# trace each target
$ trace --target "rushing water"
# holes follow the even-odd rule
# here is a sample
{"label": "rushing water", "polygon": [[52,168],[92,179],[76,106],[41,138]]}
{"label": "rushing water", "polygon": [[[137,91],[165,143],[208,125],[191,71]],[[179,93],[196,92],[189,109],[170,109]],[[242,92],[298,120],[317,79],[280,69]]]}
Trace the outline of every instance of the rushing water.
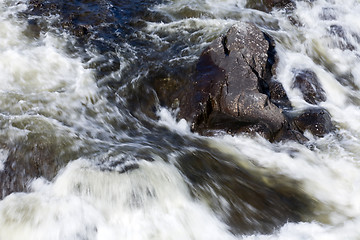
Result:
{"label": "rushing water", "polygon": [[[25,1],[0,0],[0,187],[0,240],[85,239],[298,239],[360,239],[360,34],[360,2],[356,0],[329,0],[297,1],[294,10],[275,9],[267,13],[250,8],[253,1],[233,0],[112,1],[69,1],[60,8],[63,12],[29,11],[29,3]],[[309,142],[304,145],[293,142],[270,143],[260,137],[222,135],[211,137],[203,137],[191,132],[187,121],[174,119],[177,112],[161,107],[152,83],[158,79],[176,79],[180,84],[190,78],[200,53],[212,40],[225,32],[230,26],[239,21],[252,21],[275,39],[279,61],[276,77],[284,86],[296,111],[308,107],[299,91],[291,88],[294,68],[311,69],[316,73],[327,95],[327,101],[320,104],[331,113],[337,130],[323,138],[317,138],[308,133]],[[77,24],[83,27],[78,35],[63,26],[73,9],[83,9],[83,14],[77,17]],[[87,12],[105,12],[103,19]]]}

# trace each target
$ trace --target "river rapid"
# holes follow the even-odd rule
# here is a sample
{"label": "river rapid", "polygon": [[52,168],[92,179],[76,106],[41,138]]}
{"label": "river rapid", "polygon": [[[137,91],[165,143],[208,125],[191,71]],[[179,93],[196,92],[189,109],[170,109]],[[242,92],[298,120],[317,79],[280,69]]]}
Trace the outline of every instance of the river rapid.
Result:
{"label": "river rapid", "polygon": [[[182,239],[207,240],[240,239],[253,240],[360,239],[360,0],[297,0],[292,8],[274,9],[270,12],[262,11],[258,1],[235,0],[101,1],[46,1],[0,0],[0,240],[43,240]],[[215,38],[226,32],[229,27],[241,21],[252,22],[274,38],[279,59],[276,77],[283,85],[296,112],[309,106],[298,89],[292,87],[294,69],[310,69],[316,73],[328,99],[319,105],[328,110],[337,129],[321,139],[305,133],[309,140],[305,145],[290,141],[271,143],[259,136],[217,134],[209,138],[191,132],[189,124],[183,119],[176,119],[176,111],[162,106],[154,89],[156,81],[174,80],[181,85],[191,77],[200,54]],[[41,9],[45,5],[55,4],[48,12]]]}

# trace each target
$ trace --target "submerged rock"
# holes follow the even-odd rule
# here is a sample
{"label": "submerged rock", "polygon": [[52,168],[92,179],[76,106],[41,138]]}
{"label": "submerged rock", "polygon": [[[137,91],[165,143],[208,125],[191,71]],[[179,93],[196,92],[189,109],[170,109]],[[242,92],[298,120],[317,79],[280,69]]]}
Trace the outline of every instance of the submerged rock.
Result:
{"label": "submerged rock", "polygon": [[336,20],[337,18],[336,14],[336,10],[334,8],[330,7],[325,7],[321,9],[323,10],[322,11],[319,15],[320,19],[323,20],[331,21],[332,20]]}
{"label": "submerged rock", "polygon": [[233,161],[231,156],[212,150],[211,152],[197,151],[182,155],[178,161],[179,169],[191,184],[191,190],[194,197],[204,201],[229,225],[232,232],[236,234],[254,234],[254,232],[266,234],[272,233],[275,229],[288,222],[306,221],[313,213],[315,202],[306,195],[295,181],[283,176],[276,176],[264,173],[250,167],[240,166]]}
{"label": "submerged rock", "polygon": [[14,192],[20,192],[27,191],[29,186],[28,186],[31,181],[36,178],[43,177],[50,180],[56,175],[58,171],[65,164],[58,160],[56,149],[54,145],[42,143],[38,144],[19,144],[10,147],[9,153],[5,162],[3,171],[0,171],[0,199],[1,199]]}
{"label": "submerged rock", "polygon": [[[335,45],[341,49],[342,50],[348,50],[352,51],[356,49],[356,48],[351,42],[349,38],[349,36],[352,34],[347,34],[343,27],[342,26],[333,24],[333,25],[330,26],[329,31],[330,35],[331,35],[337,38],[337,41],[335,41]],[[355,37],[356,39],[356,36],[352,36]]]}

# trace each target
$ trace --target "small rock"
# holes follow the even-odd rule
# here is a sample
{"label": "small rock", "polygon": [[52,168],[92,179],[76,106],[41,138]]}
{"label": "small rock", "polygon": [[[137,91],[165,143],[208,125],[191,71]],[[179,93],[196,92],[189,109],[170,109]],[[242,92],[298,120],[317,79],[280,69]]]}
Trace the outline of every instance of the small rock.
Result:
{"label": "small rock", "polygon": [[294,77],[293,88],[298,88],[302,92],[304,100],[309,103],[312,104],[317,104],[317,103],[326,101],[326,96],[325,92],[322,87],[317,76],[312,70],[308,69],[303,69],[305,70],[294,70],[295,75]]}
{"label": "small rock", "polygon": [[301,114],[293,119],[293,121],[296,126],[301,132],[305,132],[307,130],[311,132],[314,136],[322,137],[327,134],[333,131],[335,128],[331,120],[331,118],[330,113],[326,110],[322,108],[311,108],[306,110]]}

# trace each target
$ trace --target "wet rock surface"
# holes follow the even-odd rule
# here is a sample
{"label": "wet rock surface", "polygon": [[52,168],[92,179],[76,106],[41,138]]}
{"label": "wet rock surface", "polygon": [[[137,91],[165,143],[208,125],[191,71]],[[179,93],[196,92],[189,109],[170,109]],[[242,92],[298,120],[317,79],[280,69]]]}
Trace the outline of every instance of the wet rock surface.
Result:
{"label": "wet rock surface", "polygon": [[309,131],[315,136],[322,137],[327,134],[334,130],[334,126],[332,123],[330,113],[326,110],[322,108],[309,108],[311,109],[307,109],[298,116],[293,119],[294,123],[301,132]]}
{"label": "wet rock surface", "polygon": [[[109,1],[93,0],[91,1],[81,0],[59,1],[51,0],[30,0],[28,9],[22,13],[26,16],[60,16],[59,21],[53,23],[53,27],[56,27],[60,30],[67,30],[75,36],[80,37],[88,38],[91,36],[100,35],[112,38],[114,33],[118,36],[129,34],[135,29],[130,28],[137,23],[137,16],[146,13],[147,7],[156,2],[156,0],[144,1],[137,0],[133,1]],[[142,19],[152,18],[150,15],[146,15]],[[41,27],[45,28],[47,24],[42,24]]]}
{"label": "wet rock surface", "polygon": [[305,69],[303,70],[294,70],[294,74],[293,88],[299,88],[302,93],[305,101],[311,104],[317,104],[317,103],[326,101],[326,96],[325,92],[322,87],[317,76],[314,72],[309,69]]}
{"label": "wet rock surface", "polygon": [[282,84],[280,82],[273,80],[271,80],[268,84],[268,93],[271,100],[274,104],[280,108],[285,109],[290,109],[292,108],[291,103]]}
{"label": "wet rock surface", "polygon": [[275,8],[293,8],[294,6],[294,4],[292,0],[248,0],[246,6],[246,7],[251,8],[262,11],[266,12],[270,12]]}
{"label": "wet rock surface", "polygon": [[[251,131],[255,128],[268,139],[272,139],[275,134],[281,129],[285,121],[281,109],[274,104],[266,93],[268,90],[271,74],[271,64],[268,53],[270,45],[265,36],[254,24],[248,23],[241,23],[230,28],[226,35],[215,40],[202,54],[197,65],[197,73],[189,91],[192,91],[189,97],[183,97],[180,101],[180,116],[192,122],[192,130],[200,132],[204,130],[224,128],[231,133]],[[279,99],[286,96],[279,95]]]}

